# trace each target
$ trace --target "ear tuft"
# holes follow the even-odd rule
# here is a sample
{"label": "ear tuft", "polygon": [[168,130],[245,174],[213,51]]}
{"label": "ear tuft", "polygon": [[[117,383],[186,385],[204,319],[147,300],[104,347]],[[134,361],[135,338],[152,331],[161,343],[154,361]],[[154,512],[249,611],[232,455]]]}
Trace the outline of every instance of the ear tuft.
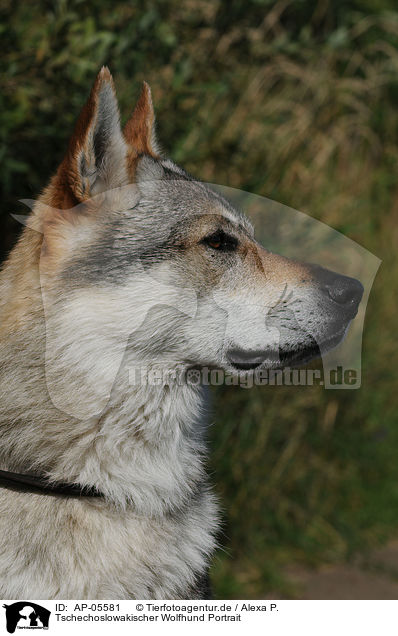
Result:
{"label": "ear tuft", "polygon": [[100,78],[110,82],[113,86],[113,79],[110,71],[108,66],[103,65],[100,70],[96,79],[97,80]]}
{"label": "ear tuft", "polygon": [[63,168],[66,172],[69,185],[76,198],[81,201],[99,192],[123,185],[126,179],[126,169],[125,164],[127,148],[121,131],[119,111],[112,77],[108,67],[102,67],[95,81],[88,100],[82,110],[77,122],[74,133],[70,142],[67,155],[64,161]]}
{"label": "ear tuft", "polygon": [[154,157],[159,157],[159,152],[157,145],[155,135],[155,117],[150,86],[144,81],[141,93],[135,108],[124,129],[124,137],[134,152],[136,156],[142,154],[148,154]]}

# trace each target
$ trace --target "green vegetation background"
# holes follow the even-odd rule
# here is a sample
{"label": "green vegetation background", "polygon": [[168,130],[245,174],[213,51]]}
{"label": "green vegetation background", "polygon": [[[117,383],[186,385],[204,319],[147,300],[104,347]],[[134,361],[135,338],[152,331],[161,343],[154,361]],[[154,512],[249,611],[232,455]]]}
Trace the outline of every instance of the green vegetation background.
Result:
{"label": "green vegetation background", "polygon": [[36,197],[61,159],[75,119],[101,64],[108,64],[113,72],[124,118],[132,109],[144,78],[151,84],[157,111],[159,137],[172,158],[201,179],[259,193],[315,216],[353,239],[384,260],[367,307],[363,348],[363,386],[358,391],[326,391],[318,387],[253,389],[221,388],[215,392],[214,424],[211,428],[211,472],[223,502],[225,522],[220,549],[212,573],[216,597],[262,597],[273,592],[290,597],[298,592],[288,586],[282,572],[286,563],[316,564],[356,558],[398,533],[397,343],[395,305],[397,280],[398,194],[396,179],[398,155],[398,9],[394,0],[322,0],[318,2],[251,0],[177,0],[121,2],[67,0],[26,2],[1,0],[2,69],[0,118],[1,248],[3,255],[13,244],[18,229],[9,213],[25,211],[17,200]]}

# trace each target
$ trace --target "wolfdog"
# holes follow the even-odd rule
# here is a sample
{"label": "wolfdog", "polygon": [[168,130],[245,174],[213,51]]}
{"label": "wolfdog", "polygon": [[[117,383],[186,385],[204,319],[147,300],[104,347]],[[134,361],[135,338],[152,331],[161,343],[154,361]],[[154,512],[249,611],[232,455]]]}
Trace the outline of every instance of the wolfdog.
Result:
{"label": "wolfdog", "polygon": [[356,314],[363,290],[360,282],[311,264],[295,262],[265,249],[255,242],[252,226],[241,212],[209,187],[196,180],[160,153],[155,135],[155,121],[150,89],[145,83],[133,113],[122,131],[113,81],[108,69],[102,68],[79,117],[63,162],[34,206],[20,238],[1,272],[0,415],[0,594],[3,598],[56,599],[163,599],[208,597],[208,568],[215,549],[219,520],[218,505],[206,475],[205,399],[202,384],[165,380],[160,372],[157,382],[132,381],[132,370],[169,371],[211,367],[242,377],[259,370],[301,364],[339,344]]}

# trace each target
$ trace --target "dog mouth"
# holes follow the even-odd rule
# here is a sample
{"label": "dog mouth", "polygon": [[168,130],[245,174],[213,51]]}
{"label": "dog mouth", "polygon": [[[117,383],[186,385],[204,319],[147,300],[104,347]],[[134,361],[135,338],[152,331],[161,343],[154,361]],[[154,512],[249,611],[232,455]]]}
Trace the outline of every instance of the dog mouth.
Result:
{"label": "dog mouth", "polygon": [[307,342],[293,348],[285,348],[281,347],[277,350],[246,351],[238,348],[229,349],[226,356],[229,365],[233,370],[242,373],[252,372],[261,369],[282,369],[288,366],[299,366],[304,365],[313,360],[319,358],[323,355],[339,345],[343,339],[348,329],[349,324],[341,328],[318,343],[313,337],[309,337]]}
{"label": "dog mouth", "polygon": [[280,351],[280,364],[278,368],[283,368],[287,366],[301,366],[306,364],[313,360],[318,359],[339,345],[342,341],[348,329],[348,324],[319,342],[317,342],[313,337],[304,347]]}
{"label": "dog mouth", "polygon": [[258,368],[276,364],[279,360],[279,352],[276,350],[245,350],[235,347],[236,348],[229,349],[226,356],[229,364],[235,370],[244,372],[257,370]]}
{"label": "dog mouth", "polygon": [[254,370],[263,364],[261,362],[260,364],[254,363],[245,363],[231,362],[231,366],[235,369],[239,371],[247,371]]}

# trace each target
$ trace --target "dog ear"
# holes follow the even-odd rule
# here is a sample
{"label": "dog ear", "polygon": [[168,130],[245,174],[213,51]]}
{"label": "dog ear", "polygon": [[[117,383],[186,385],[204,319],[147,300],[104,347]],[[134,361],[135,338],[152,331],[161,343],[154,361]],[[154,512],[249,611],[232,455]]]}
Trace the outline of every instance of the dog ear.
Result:
{"label": "dog ear", "polygon": [[96,78],[88,100],[82,110],[76,124],[62,168],[71,189],[78,201],[83,201],[98,193],[123,185],[126,181],[126,162],[127,148],[121,131],[119,111],[112,77],[108,68],[103,67]]}
{"label": "dog ear", "polygon": [[159,151],[157,145],[155,134],[155,117],[150,87],[146,82],[143,82],[141,93],[135,108],[124,129],[124,136],[130,147],[132,159],[142,154],[147,154],[155,157],[159,157]]}

